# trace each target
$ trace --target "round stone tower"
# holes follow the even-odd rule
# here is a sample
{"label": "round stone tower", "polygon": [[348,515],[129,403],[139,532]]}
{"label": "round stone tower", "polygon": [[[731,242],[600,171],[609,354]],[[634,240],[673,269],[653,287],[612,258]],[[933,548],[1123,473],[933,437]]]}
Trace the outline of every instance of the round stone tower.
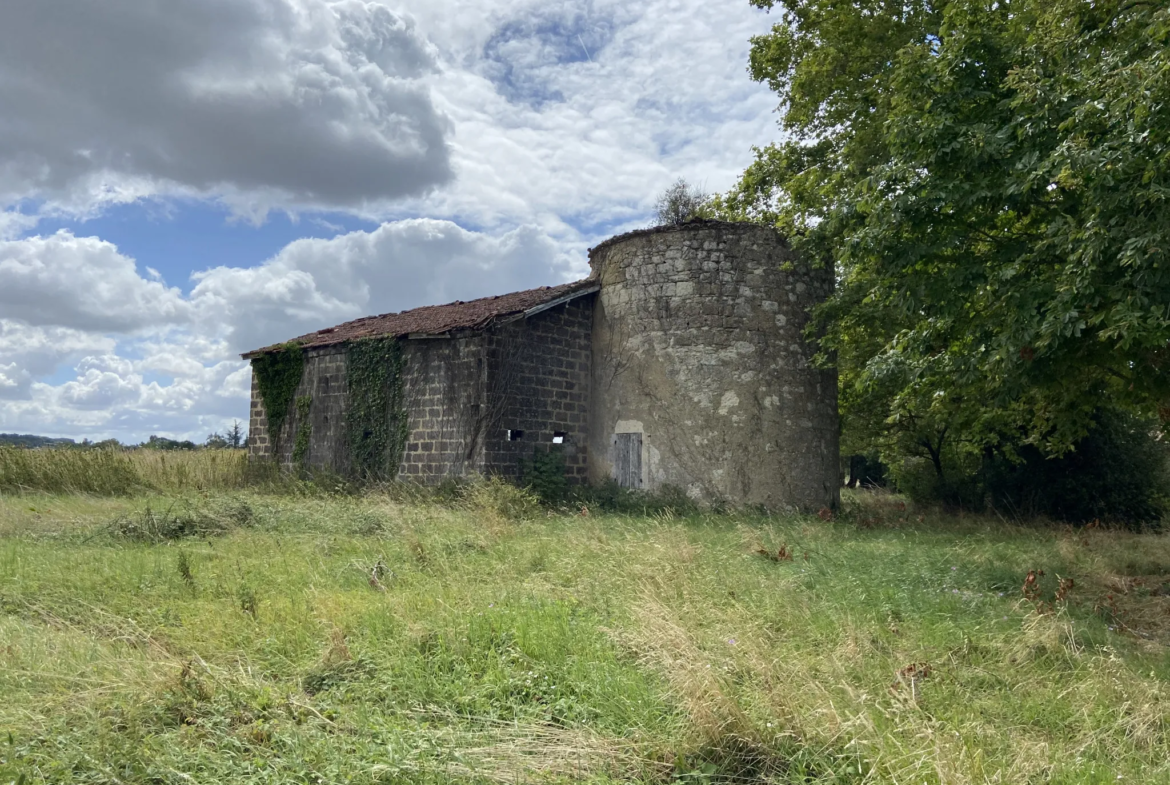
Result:
{"label": "round stone tower", "polygon": [[772,228],[751,224],[697,221],[681,225],[636,231],[610,239],[590,251],[592,274],[601,284],[594,312],[592,391],[589,443],[591,481],[615,478],[623,486],[655,490],[675,485],[697,500],[766,505],[770,509],[835,507],[839,498],[837,372],[811,367],[812,349],[802,337],[810,308],[832,293],[832,270],[814,269],[796,259],[781,235]]}

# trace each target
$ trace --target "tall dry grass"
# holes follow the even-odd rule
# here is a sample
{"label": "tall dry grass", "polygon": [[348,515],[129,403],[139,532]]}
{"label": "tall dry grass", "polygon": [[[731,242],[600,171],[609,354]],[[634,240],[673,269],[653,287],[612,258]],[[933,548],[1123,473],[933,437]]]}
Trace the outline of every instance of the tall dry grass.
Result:
{"label": "tall dry grass", "polygon": [[29,449],[0,446],[0,493],[67,493],[103,496],[124,496],[145,491],[175,492],[241,489],[248,480],[247,456],[245,450],[208,450],[173,452],[139,449]]}
{"label": "tall dry grass", "polygon": [[172,452],[139,450],[129,453],[144,484],[153,489],[166,491],[235,489],[243,487],[249,480],[247,450],[213,449],[188,452]]}

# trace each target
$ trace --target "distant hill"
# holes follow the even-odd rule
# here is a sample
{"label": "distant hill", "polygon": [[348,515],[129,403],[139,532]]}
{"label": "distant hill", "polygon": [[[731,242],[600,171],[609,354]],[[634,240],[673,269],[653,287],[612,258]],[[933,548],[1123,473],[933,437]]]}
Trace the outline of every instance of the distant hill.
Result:
{"label": "distant hill", "polygon": [[4,445],[26,447],[38,447],[60,445],[73,445],[77,443],[73,439],[65,438],[56,438],[25,434],[18,434],[0,433],[0,445]]}

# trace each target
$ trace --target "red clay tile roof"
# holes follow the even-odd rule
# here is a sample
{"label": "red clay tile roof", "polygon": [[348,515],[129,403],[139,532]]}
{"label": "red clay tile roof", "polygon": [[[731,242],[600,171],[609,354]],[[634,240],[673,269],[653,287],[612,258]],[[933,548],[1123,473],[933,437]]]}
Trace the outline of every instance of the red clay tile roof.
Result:
{"label": "red clay tile roof", "polygon": [[[426,306],[401,312],[366,317],[298,337],[292,340],[306,348],[334,345],[368,337],[383,336],[436,335],[459,329],[483,329],[495,320],[505,317],[522,315],[535,308],[596,291],[599,283],[591,278],[553,287],[543,287],[464,302],[458,301],[444,305]],[[282,343],[243,353],[244,359],[282,348]]]}

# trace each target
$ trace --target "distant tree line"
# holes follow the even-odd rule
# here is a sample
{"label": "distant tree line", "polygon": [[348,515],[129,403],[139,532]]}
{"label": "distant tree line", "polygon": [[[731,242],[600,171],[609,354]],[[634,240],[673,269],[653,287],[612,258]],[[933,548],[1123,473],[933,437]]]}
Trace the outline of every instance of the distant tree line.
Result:
{"label": "distant tree line", "polygon": [[148,449],[166,451],[178,451],[208,449],[239,449],[245,446],[247,435],[241,423],[237,419],[225,433],[211,432],[201,444],[190,440],[178,440],[162,436],[152,435],[144,442],[137,444],[125,444],[114,438],[97,441],[86,439],[79,441],[69,438],[48,437],[26,434],[0,433],[0,446],[12,446],[25,448],[120,449]]}
{"label": "distant tree line", "polygon": [[75,446],[76,442],[72,439],[47,437],[26,434],[0,433],[0,445],[16,446],[30,448],[60,446]]}

